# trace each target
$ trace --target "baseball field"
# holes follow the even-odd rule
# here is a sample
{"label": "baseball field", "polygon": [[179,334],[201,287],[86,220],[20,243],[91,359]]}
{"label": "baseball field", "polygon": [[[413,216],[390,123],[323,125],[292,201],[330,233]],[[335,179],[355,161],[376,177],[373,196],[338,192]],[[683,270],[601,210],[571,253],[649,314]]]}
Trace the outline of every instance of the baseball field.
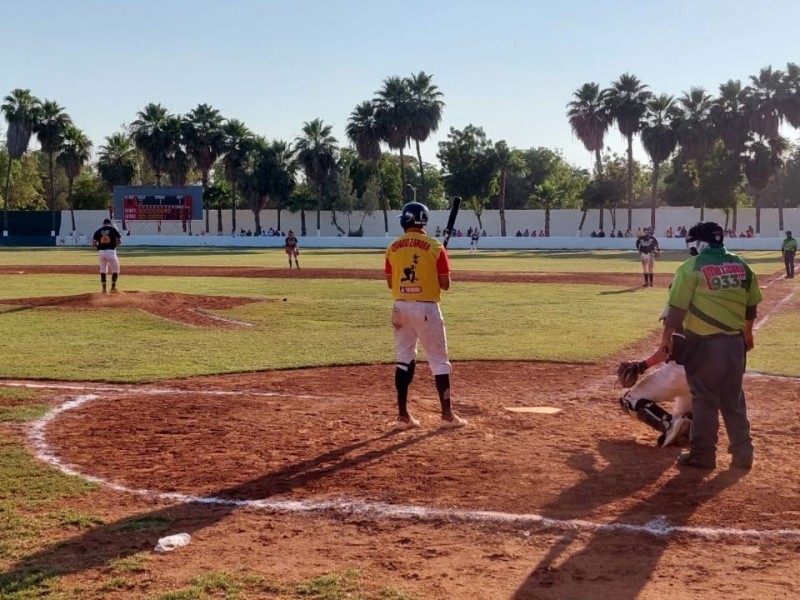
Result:
{"label": "baseball field", "polygon": [[[644,358],[655,348],[671,275],[686,254],[664,252],[656,264],[655,288],[644,288],[635,252],[453,251],[453,286],[442,302],[453,366],[453,407],[470,421],[465,430],[439,431],[436,393],[427,364],[419,365],[408,405],[423,426],[415,431],[391,432],[395,413],[391,299],[382,274],[381,250],[302,250],[299,270],[289,270],[281,250],[122,248],[120,294],[100,296],[95,253],[87,249],[1,249],[0,261],[0,598],[140,598],[166,600],[214,598],[409,600],[438,599],[646,600],[796,598],[800,583],[800,428],[799,295],[796,280],[785,280],[779,252],[742,253],[759,276],[764,297],[744,380],[757,455],[753,471],[730,470],[723,427],[716,471],[693,471],[674,467],[679,448],[658,448],[654,431],[620,412],[614,373],[619,360]],[[160,537],[190,533],[190,544],[167,554],[153,551]]]}

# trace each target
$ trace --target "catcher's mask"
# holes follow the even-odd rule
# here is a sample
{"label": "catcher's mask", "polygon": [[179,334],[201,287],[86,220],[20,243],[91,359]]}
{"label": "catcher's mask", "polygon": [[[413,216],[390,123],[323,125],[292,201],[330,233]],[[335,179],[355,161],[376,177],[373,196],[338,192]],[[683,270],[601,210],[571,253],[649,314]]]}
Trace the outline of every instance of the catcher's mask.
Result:
{"label": "catcher's mask", "polygon": [[415,202],[410,202],[403,206],[401,215],[399,215],[401,228],[406,229],[412,227],[421,228],[428,224],[429,216],[428,207],[421,203]]}
{"label": "catcher's mask", "polygon": [[685,241],[691,255],[695,256],[701,252],[707,247],[721,247],[723,244],[724,232],[721,226],[714,222],[700,222],[693,226],[688,232]]}

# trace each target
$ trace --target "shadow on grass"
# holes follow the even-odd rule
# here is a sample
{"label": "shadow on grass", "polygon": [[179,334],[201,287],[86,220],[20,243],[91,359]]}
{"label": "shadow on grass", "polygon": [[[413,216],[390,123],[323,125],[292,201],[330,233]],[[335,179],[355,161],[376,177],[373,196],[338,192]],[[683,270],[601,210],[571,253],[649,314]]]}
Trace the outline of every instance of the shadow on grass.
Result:
{"label": "shadow on grass", "polygon": [[[183,532],[194,534],[219,522],[240,507],[234,504],[201,503],[175,505],[125,518],[110,524],[95,528],[76,537],[59,542],[28,557],[0,576],[0,597],[28,597],[43,590],[54,582],[54,578],[105,566],[113,559],[120,559],[145,551],[152,551],[159,537],[168,534]],[[334,475],[339,471],[356,468],[386,455],[414,445],[441,433],[437,430],[404,438],[386,447],[369,449],[372,445],[396,436],[395,431],[329,451],[314,458],[296,463],[248,482],[218,490],[207,496],[227,500],[263,500],[303,488],[317,480]]]}

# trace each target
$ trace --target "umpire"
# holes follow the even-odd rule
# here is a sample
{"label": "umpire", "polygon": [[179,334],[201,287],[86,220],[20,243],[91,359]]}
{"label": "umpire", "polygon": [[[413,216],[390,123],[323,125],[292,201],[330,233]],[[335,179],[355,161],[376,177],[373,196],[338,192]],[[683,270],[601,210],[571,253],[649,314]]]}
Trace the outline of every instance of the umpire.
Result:
{"label": "umpire", "polygon": [[[732,455],[731,467],[746,469],[752,468],[754,453],[742,384],[746,360],[746,352],[753,348],[753,324],[757,314],[757,306],[762,298],[756,276],[744,260],[725,249],[723,229],[717,223],[705,222],[690,228],[685,242],[693,256],[677,268],[669,297],[669,310],[662,337],[662,350],[684,365],[693,403],[693,417],[690,435],[690,450],[681,454],[677,461],[678,465],[707,469],[716,469],[716,448],[718,440],[719,416],[721,412],[729,440],[728,452]],[[685,335],[685,341],[680,337],[671,335],[682,327]]]}
{"label": "umpire", "polygon": [[797,247],[797,240],[792,237],[792,231],[786,231],[786,237],[783,241],[782,246],[782,253],[784,260],[786,272],[786,278],[789,279],[794,278],[794,264]]}

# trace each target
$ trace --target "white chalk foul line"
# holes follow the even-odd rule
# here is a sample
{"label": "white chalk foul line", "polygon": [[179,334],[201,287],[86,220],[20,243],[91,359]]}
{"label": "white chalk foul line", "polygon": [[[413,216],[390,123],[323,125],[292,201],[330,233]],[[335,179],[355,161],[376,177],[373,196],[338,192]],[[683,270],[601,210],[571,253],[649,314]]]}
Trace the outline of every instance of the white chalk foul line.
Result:
{"label": "white chalk foul line", "polygon": [[753,327],[754,331],[760,329],[776,311],[784,305],[791,301],[797,292],[800,288],[794,287],[796,288],[774,306],[762,317],[755,323]]}
{"label": "white chalk foul line", "polygon": [[115,482],[81,472],[58,457],[46,440],[46,426],[60,415],[100,397],[90,394],[76,397],[60,405],[32,424],[29,437],[38,458],[68,475],[81,477],[88,481],[120,492],[129,493],[167,502],[194,503],[206,505],[238,507],[283,512],[334,512],[338,514],[422,521],[441,521],[511,525],[525,527],[531,530],[543,530],[636,533],[663,537],[679,534],[710,540],[725,538],[754,539],[775,539],[800,538],[800,530],[790,528],[765,530],[705,527],[671,526],[664,516],[659,516],[645,524],[603,523],[579,519],[554,519],[535,514],[526,514],[394,504],[343,498],[323,500],[268,500],[232,499],[213,496],[201,496],[129,487]]}

